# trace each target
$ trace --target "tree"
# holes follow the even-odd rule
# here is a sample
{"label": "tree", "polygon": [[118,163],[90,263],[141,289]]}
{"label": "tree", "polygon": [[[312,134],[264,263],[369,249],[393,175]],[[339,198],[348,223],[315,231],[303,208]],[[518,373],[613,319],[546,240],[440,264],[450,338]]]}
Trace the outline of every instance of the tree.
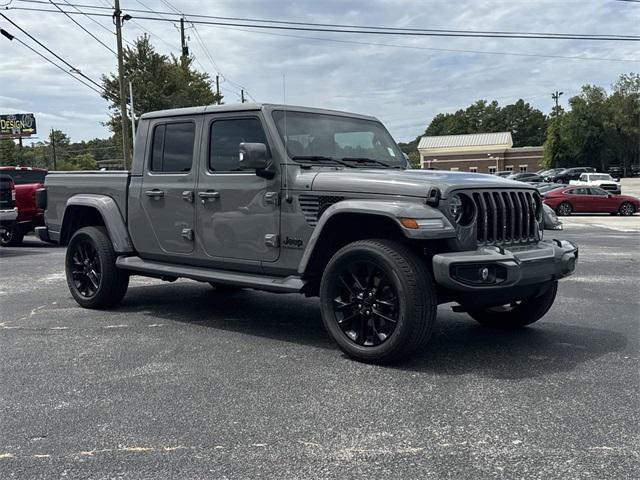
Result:
{"label": "tree", "polygon": [[4,166],[15,165],[17,160],[18,153],[17,152],[17,147],[13,140],[0,140],[0,165]]}
{"label": "tree", "polygon": [[[134,96],[134,110],[137,118],[144,113],[157,110],[210,104],[222,102],[222,97],[213,92],[209,75],[195,70],[192,66],[191,56],[183,61],[172,55],[171,57],[157,53],[146,35],[137,39],[132,47],[126,47],[124,53],[124,74],[126,81],[132,81]],[[118,151],[121,151],[122,142],[121,137],[120,100],[119,81],[116,73],[101,76],[104,90],[103,98],[109,101],[110,119],[106,123],[115,134]]]}

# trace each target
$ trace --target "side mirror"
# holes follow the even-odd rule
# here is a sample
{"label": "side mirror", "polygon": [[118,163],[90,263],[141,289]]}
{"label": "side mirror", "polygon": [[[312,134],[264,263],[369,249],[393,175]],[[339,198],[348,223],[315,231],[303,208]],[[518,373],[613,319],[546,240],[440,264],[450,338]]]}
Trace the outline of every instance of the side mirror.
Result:
{"label": "side mirror", "polygon": [[262,143],[243,143],[245,142],[239,144],[239,164],[241,169],[248,170],[253,169],[257,170],[266,168],[268,166],[269,154],[266,145]]}
{"label": "side mirror", "polygon": [[607,198],[612,198],[612,194],[607,194]]}

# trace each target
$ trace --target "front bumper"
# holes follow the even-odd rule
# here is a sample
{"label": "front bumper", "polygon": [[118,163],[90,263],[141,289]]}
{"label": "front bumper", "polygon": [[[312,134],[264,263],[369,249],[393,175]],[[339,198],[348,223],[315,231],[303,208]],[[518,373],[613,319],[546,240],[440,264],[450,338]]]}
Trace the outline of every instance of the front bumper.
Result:
{"label": "front bumper", "polygon": [[578,258],[578,246],[569,241],[552,240],[539,242],[535,245],[509,250],[496,247],[484,247],[476,250],[438,254],[433,256],[433,270],[436,283],[442,287],[451,290],[465,292],[495,291],[507,287],[533,285],[555,280],[571,275],[575,270]]}
{"label": "front bumper", "polygon": [[16,220],[18,214],[17,211],[17,207],[12,209],[0,210],[0,222],[12,222]]}

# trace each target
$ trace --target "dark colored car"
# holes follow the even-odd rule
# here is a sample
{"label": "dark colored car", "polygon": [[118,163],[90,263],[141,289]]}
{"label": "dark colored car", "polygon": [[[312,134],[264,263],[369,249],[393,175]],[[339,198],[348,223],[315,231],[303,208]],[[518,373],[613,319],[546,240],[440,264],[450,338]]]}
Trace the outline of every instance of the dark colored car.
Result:
{"label": "dark colored car", "polygon": [[513,174],[513,171],[509,171],[511,170],[507,171],[499,171],[495,173],[496,176],[501,177],[507,177]]}
{"label": "dark colored car", "polygon": [[519,173],[513,174],[506,177],[507,179],[512,180],[520,181],[530,183],[539,183],[544,182],[544,179],[539,175],[535,173],[527,172],[521,172]]}
{"label": "dark colored car", "polygon": [[48,170],[38,168],[24,167],[2,166],[0,169],[0,175],[11,177],[15,185],[15,190],[16,194],[15,205],[18,210],[18,218],[13,230],[0,238],[0,245],[5,246],[15,246],[21,244],[25,234],[44,224],[44,211],[36,207],[36,191],[44,186],[44,180]]}
{"label": "dark colored car", "polygon": [[555,173],[545,178],[546,182],[568,184],[572,180],[577,180],[581,174],[586,173],[593,173],[597,170],[591,167],[574,167],[572,168],[568,168]]}
{"label": "dark colored car", "polygon": [[640,200],[634,197],[625,195],[612,195],[601,188],[593,187],[576,187],[572,186],[547,192],[543,196],[543,202],[555,210],[557,214],[562,216],[574,213],[604,213],[619,214],[627,216],[632,215],[640,209]]}

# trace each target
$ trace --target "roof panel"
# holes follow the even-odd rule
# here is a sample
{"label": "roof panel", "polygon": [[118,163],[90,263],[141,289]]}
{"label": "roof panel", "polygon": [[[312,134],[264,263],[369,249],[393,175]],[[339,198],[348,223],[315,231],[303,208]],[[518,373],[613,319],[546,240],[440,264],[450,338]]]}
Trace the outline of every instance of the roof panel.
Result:
{"label": "roof panel", "polygon": [[425,136],[421,138],[418,147],[420,149],[454,148],[461,147],[488,146],[503,146],[507,148],[512,146],[511,132],[498,132],[496,133],[480,133],[457,135]]}

